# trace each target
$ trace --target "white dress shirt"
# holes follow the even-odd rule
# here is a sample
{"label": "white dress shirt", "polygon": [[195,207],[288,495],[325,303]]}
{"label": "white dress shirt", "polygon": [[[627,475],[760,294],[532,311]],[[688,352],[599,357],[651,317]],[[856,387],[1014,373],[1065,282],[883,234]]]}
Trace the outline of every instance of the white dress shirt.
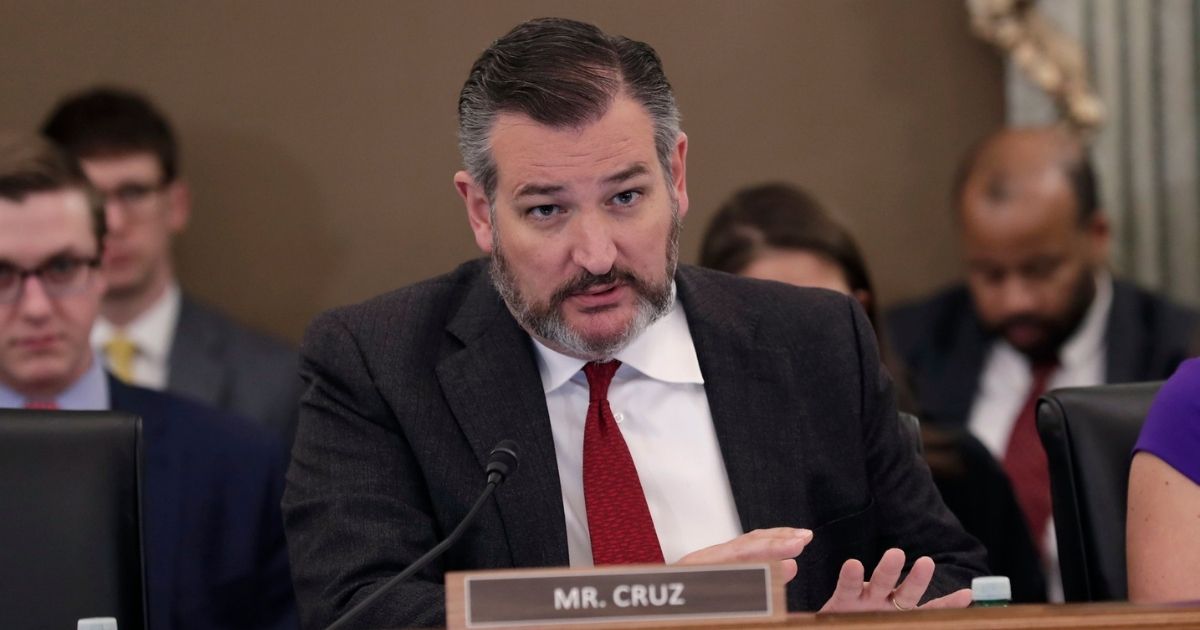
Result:
{"label": "white dress shirt", "polygon": [[[168,384],[170,350],[180,310],[181,293],[177,284],[172,282],[160,298],[148,309],[119,331],[134,343],[136,350],[133,363],[133,384],[152,389],[164,390]],[[98,317],[91,332],[91,343],[98,357],[102,357],[107,365],[107,355],[103,348],[119,329],[102,317]]]}
{"label": "white dress shirt", "polygon": [[[614,358],[622,362],[609,389],[608,400],[638,472],[666,563],[674,562],[690,552],[730,540],[743,533],[714,428],[696,353],[682,306],[676,298],[671,311],[649,327]],[[590,392],[582,368],[586,361],[556,353],[535,340],[536,356],[548,406],[561,486],[571,567],[593,566],[582,479],[583,439]]]}
{"label": "white dress shirt", "polygon": [[[1002,338],[994,342],[988,353],[980,379],[979,390],[971,407],[968,428],[988,449],[998,461],[1003,461],[1011,433],[1032,385],[1031,361]],[[1047,390],[1064,387],[1089,386],[1105,383],[1106,375],[1106,328],[1112,301],[1112,280],[1110,274],[1102,273],[1096,277],[1096,292],[1080,326],[1062,346],[1059,356],[1060,365],[1048,381]],[[1044,560],[1050,601],[1063,601],[1054,525],[1052,518],[1040,546],[1047,551]]]}

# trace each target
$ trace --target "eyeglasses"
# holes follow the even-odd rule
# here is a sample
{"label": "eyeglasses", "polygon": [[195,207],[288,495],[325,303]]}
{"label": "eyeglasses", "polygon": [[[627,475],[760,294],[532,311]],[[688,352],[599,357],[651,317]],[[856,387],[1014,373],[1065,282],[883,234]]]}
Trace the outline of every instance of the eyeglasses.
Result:
{"label": "eyeglasses", "polygon": [[106,205],[112,201],[126,213],[132,215],[144,216],[152,206],[148,203],[154,195],[163,191],[168,185],[167,181],[154,184],[136,182],[122,183],[116,189],[109,191],[100,191],[99,194]]}
{"label": "eyeglasses", "polygon": [[53,258],[34,269],[24,269],[11,264],[0,262],[0,304],[12,304],[20,299],[26,279],[32,276],[38,278],[44,292],[52,298],[58,298],[81,292],[89,284],[92,270],[100,266],[100,257],[88,258],[61,256]]}

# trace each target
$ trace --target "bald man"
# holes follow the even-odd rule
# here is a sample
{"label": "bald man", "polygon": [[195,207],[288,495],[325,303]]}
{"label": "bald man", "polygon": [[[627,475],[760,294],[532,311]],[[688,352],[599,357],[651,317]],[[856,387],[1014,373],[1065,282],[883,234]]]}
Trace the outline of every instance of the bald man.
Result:
{"label": "bald man", "polygon": [[969,153],[961,164],[952,199],[966,266],[966,282],[889,313],[887,322],[897,353],[910,372],[925,420],[967,429],[982,441],[1007,470],[1033,540],[1044,556],[1052,600],[1058,587],[1046,465],[1033,420],[1035,400],[1044,391],[1059,387],[1163,379],[1186,357],[1198,314],[1111,276],[1107,266],[1110,241],[1109,223],[1100,208],[1095,177],[1085,149],[1077,140],[1058,128],[1005,129],[986,138]]}

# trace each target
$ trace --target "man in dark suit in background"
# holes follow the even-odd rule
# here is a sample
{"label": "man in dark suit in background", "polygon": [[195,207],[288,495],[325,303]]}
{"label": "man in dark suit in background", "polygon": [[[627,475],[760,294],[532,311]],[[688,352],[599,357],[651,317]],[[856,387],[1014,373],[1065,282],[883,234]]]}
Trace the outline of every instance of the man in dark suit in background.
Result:
{"label": "man in dark suit in background", "polygon": [[45,139],[35,136],[0,135],[0,407],[121,410],[143,417],[144,459],[142,490],[143,540],[149,628],[292,628],[296,622],[279,502],[283,484],[283,465],[278,439],[256,425],[179,397],[127,385],[106,374],[89,344],[89,334],[106,288],[106,272],[99,267],[105,230],[104,210],[78,166]]}
{"label": "man in dark suit in background", "polygon": [[974,148],[961,165],[953,196],[967,270],[966,283],[890,312],[886,323],[894,347],[912,381],[921,414],[925,420],[970,430],[1003,464],[1010,477],[1034,541],[1046,555],[1052,599],[1059,585],[1056,575],[1047,463],[1033,422],[1037,397],[1049,388],[1164,379],[1186,355],[1196,322],[1196,313],[1121,280],[1114,280],[1108,271],[1109,225],[1100,208],[1095,177],[1084,145],[1059,128],[1029,128],[998,131]]}
{"label": "man in dark suit in background", "polygon": [[[477,243],[491,260],[470,262],[449,274],[322,316],[311,325],[302,350],[302,375],[308,383],[283,507],[304,625],[321,628],[429,550],[461,520],[484,483],[483,465],[496,442],[509,437],[522,445],[521,469],[501,487],[459,544],[355,620],[365,626],[443,623],[443,572],[486,568],[662,562],[783,561],[790,609],[887,610],[967,605],[969,579],[983,570],[982,550],[947,513],[917,452],[902,437],[889,382],[881,369],[870,325],[853,300],[836,293],[744,279],[676,264],[680,224],[688,209],[685,136],[659,58],[650,47],[574,21],[549,19],[522,23],[479,57],[459,97],[460,144],[466,168],[454,176]],[[863,563],[877,566],[868,582]]]}
{"label": "man in dark suit in background", "polygon": [[90,181],[104,196],[110,230],[104,260],[109,286],[92,338],[93,346],[105,357],[110,370],[125,382],[184,395],[260,422],[290,442],[294,429],[300,390],[295,353],[283,343],[242,326],[218,311],[196,301],[180,291],[175,275],[171,249],[174,238],[187,226],[191,208],[188,188],[180,173],[176,139],[165,117],[140,95],[120,89],[96,88],[69,96],[56,107],[43,125],[43,132],[79,160]]}

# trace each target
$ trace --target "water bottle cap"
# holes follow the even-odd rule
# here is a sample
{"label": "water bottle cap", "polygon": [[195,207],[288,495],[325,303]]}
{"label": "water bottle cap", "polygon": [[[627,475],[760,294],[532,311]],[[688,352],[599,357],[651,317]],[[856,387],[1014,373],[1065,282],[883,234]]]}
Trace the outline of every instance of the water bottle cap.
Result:
{"label": "water bottle cap", "polygon": [[974,578],[971,585],[974,601],[984,601],[1011,600],[1011,587],[1009,578],[1005,576],[987,576]]}
{"label": "water bottle cap", "polygon": [[77,623],[77,630],[118,630],[117,620],[112,617],[106,617],[102,618],[87,618],[79,619]]}

